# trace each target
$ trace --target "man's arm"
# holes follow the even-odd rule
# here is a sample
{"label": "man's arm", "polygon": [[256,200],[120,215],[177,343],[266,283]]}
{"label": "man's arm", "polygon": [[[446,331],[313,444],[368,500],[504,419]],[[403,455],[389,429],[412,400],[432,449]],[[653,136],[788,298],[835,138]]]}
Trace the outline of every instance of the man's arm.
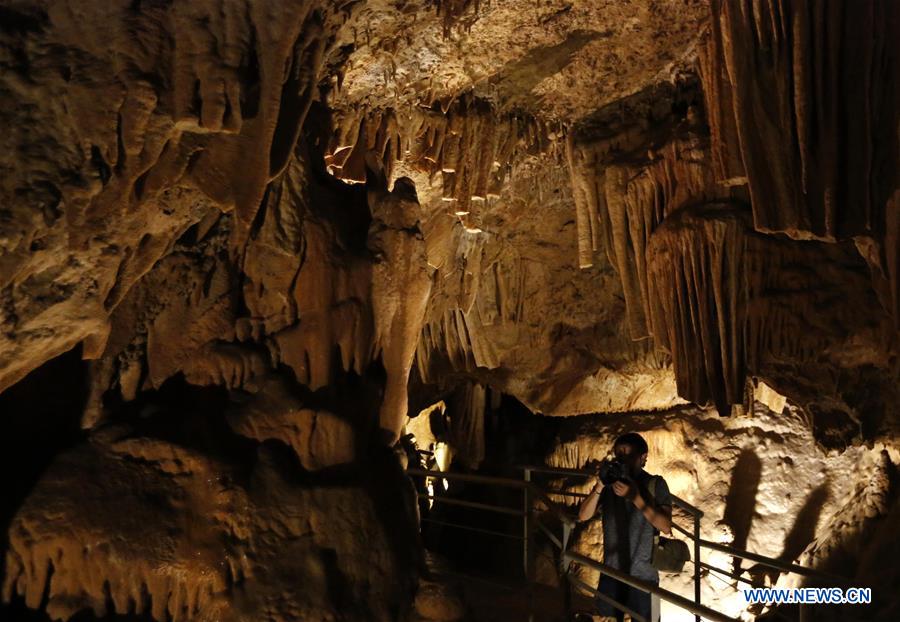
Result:
{"label": "man's arm", "polygon": [[668,505],[653,506],[645,501],[638,491],[633,500],[634,505],[640,510],[651,525],[666,535],[671,535],[672,517],[672,507]]}
{"label": "man's arm", "polygon": [[651,524],[655,528],[667,535],[671,535],[672,515],[672,507],[669,505],[663,505],[655,506],[644,499],[640,493],[639,488],[632,482],[617,481],[613,485],[613,490],[617,495],[629,498],[635,506]]}
{"label": "man's arm", "polygon": [[599,481],[595,481],[594,485],[589,495],[581,504],[579,508],[578,521],[582,522],[590,519],[595,515],[600,495],[600,491],[601,489]]}

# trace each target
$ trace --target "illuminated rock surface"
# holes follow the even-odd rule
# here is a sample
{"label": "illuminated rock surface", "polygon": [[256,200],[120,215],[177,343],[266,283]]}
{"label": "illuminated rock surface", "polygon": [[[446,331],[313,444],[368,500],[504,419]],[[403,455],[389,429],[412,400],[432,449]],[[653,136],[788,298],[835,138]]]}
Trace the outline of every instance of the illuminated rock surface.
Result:
{"label": "illuminated rock surface", "polygon": [[[9,421],[4,440],[4,602],[65,620],[82,610],[188,620],[401,619],[423,607],[450,620],[463,606],[440,583],[416,585],[422,563],[411,489],[390,449],[413,414],[443,402],[436,439],[458,468],[476,469],[495,460],[503,443],[492,435],[512,405],[554,418],[596,414],[574,441],[560,441],[547,460],[578,467],[622,428],[648,429],[677,490],[717,518],[736,503],[724,490],[745,447],[758,446],[764,475],[758,491],[793,490],[761,510],[747,542],[770,554],[826,477],[829,495],[804,547],[787,556],[824,567],[845,554],[853,574],[896,592],[896,441],[900,428],[900,156],[898,152],[900,4],[887,0],[802,4],[721,0],[271,0],[60,2],[15,0],[0,7],[0,336],[0,418]],[[554,437],[524,439],[509,431],[509,445],[546,449]]]}

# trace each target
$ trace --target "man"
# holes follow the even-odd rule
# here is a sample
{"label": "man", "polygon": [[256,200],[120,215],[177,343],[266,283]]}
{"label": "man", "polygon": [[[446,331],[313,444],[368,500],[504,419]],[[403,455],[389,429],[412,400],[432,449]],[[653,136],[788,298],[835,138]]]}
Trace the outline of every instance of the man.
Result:
{"label": "man", "polygon": [[[592,490],[579,509],[579,521],[591,520],[600,506],[604,538],[604,563],[637,578],[659,585],[658,571],[651,565],[654,537],[660,532],[671,535],[672,515],[671,496],[665,481],[661,476],[650,475],[644,469],[648,455],[648,444],[638,433],[628,433],[617,438],[612,449],[622,475],[605,487],[596,475],[592,480]],[[658,622],[658,601],[651,604],[650,594],[624,584],[604,574],[598,585],[598,592],[623,604],[650,622]],[[602,599],[597,598],[598,613],[623,621],[625,614]]]}

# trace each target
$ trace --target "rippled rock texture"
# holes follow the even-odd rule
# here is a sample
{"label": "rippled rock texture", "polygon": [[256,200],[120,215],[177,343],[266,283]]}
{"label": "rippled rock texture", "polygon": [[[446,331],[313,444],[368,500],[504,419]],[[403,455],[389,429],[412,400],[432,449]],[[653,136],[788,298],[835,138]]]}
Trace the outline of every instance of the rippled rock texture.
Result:
{"label": "rippled rock texture", "polygon": [[[760,399],[796,411],[821,452],[894,441],[900,427],[900,213],[898,136],[900,5],[889,0],[818,3],[722,0],[374,0],[12,1],[0,7],[0,348],[0,390],[14,430],[47,428],[62,439],[47,443],[0,524],[10,526],[3,595],[65,620],[83,606],[101,612],[147,611],[155,618],[266,619],[392,619],[413,601],[418,545],[410,516],[409,489],[389,452],[413,414],[442,400],[466,467],[480,466],[492,397],[504,394],[544,415],[664,411],[690,403],[740,418]],[[219,430],[216,441],[198,443],[172,430],[196,419]],[[70,384],[78,397],[55,411],[47,394]],[[212,395],[201,409],[177,402]],[[27,428],[32,407],[47,421]],[[218,456],[222,442],[240,449]]]}

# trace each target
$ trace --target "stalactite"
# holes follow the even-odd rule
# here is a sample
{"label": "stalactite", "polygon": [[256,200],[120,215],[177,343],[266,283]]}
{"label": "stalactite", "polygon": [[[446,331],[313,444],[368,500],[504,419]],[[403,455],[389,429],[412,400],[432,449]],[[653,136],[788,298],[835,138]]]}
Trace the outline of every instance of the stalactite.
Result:
{"label": "stalactite", "polygon": [[617,136],[613,138],[580,142],[571,137],[567,142],[567,154],[575,201],[579,248],[579,266],[583,268],[593,266],[595,253],[603,248],[622,281],[631,336],[636,340],[653,335],[649,321],[650,295],[648,291],[646,249],[651,234],[667,216],[684,206],[699,202],[729,197],[730,189],[714,184],[707,158],[706,142],[694,132],[688,132],[636,158],[629,164],[611,162],[611,157],[630,139]]}
{"label": "stalactite", "polygon": [[569,134],[566,143],[566,152],[576,210],[576,219],[578,238],[578,264],[580,268],[588,268],[594,265],[594,254],[599,250],[600,240],[600,224],[598,219],[600,210],[600,195],[602,191],[602,184],[595,149],[576,147],[574,134]]}
{"label": "stalactite", "polygon": [[476,18],[482,3],[489,4],[489,0],[431,0],[438,15],[442,17],[442,25],[444,37],[449,37],[457,24],[461,23],[464,15],[471,10]]}
{"label": "stalactite", "polygon": [[[713,203],[682,209],[666,219],[649,238],[647,256],[650,327],[656,344],[671,352],[680,397],[701,404],[713,402],[721,414],[729,414],[731,405],[744,403],[748,375],[766,375],[785,363],[801,370],[819,364],[844,342],[883,330],[846,298],[846,291],[854,292],[855,299],[875,303],[861,260],[850,247],[818,242],[796,243],[753,231],[750,214],[739,205]],[[828,320],[822,317],[823,308],[829,309]],[[797,266],[815,266],[802,270]]]}
{"label": "stalactite", "polygon": [[858,5],[838,2],[803,4],[774,0],[746,4],[716,0],[713,4],[712,24],[700,62],[712,134],[717,176],[724,181],[746,179],[751,194],[755,228],[760,231],[782,232],[799,239],[841,240],[854,236],[870,236],[880,243],[884,235],[886,203],[900,181],[900,161],[895,130],[900,122],[900,55],[892,43],[900,26],[900,6],[891,1],[872,1]]}
{"label": "stalactite", "polygon": [[495,369],[503,364],[501,352],[514,346],[519,336],[519,326],[524,317],[525,296],[527,275],[527,262],[513,252],[503,252],[485,258],[483,245],[477,243],[468,248],[467,255],[478,255],[478,268],[474,269],[471,264],[465,262],[451,275],[460,279],[455,290],[447,284],[444,291],[455,292],[455,297],[432,300],[430,304],[442,310],[436,319],[425,325],[416,352],[417,369],[425,382],[436,381],[442,369],[441,362],[445,360],[453,370],[472,371],[478,368]]}
{"label": "stalactite", "polygon": [[654,233],[648,249],[650,286],[653,303],[650,307],[653,332],[657,344],[671,351],[680,396],[700,404],[712,401],[723,416],[729,414],[731,404],[742,403],[746,377],[747,345],[747,308],[751,295],[748,289],[748,272],[744,264],[745,226],[738,213],[731,211],[712,213],[713,209],[700,214],[683,213],[670,218]]}
{"label": "stalactite", "polygon": [[[341,232],[317,216],[312,209],[307,163],[296,159],[282,177],[270,188],[254,238],[248,242],[243,259],[243,299],[250,317],[242,319],[241,341],[267,351],[272,365],[284,364],[293,370],[299,382],[316,389],[328,385],[337,362],[345,371],[362,372],[372,360],[373,344],[373,318],[367,307],[370,300],[371,262],[348,251],[340,238]],[[352,201],[361,199],[360,195],[337,193],[326,198],[352,214]],[[365,131],[365,126],[350,124],[344,129],[352,135]]]}
{"label": "stalactite", "polygon": [[449,431],[450,445],[454,448],[455,454],[454,458],[473,471],[479,467],[485,456],[485,446],[484,423],[486,408],[486,389],[483,385],[475,383],[465,383],[453,393],[447,401],[447,410],[450,420],[450,427]]}
{"label": "stalactite", "polygon": [[388,440],[391,444],[397,440],[407,416],[408,397],[407,386],[432,287],[431,270],[428,265],[426,245],[419,227],[419,206],[415,191],[408,179],[398,180],[392,192],[387,193],[387,179],[382,177],[379,184],[370,189],[369,202],[373,217],[368,236],[368,242],[372,251],[378,254],[379,259],[371,268],[371,296],[374,331],[373,348],[375,355],[380,355],[387,375],[385,391],[379,415],[381,429],[389,434]]}
{"label": "stalactite", "polygon": [[402,110],[371,110],[349,109],[338,113],[333,134],[325,154],[326,167],[334,176],[349,182],[362,183],[365,179],[363,161],[366,152],[375,152],[379,157],[389,179],[395,162],[402,161],[431,175],[441,174],[444,199],[452,204],[450,211],[464,217],[475,209],[473,202],[482,202],[499,196],[511,164],[524,155],[547,154],[561,157],[563,128],[521,115],[499,113],[486,103],[467,93],[445,108],[438,102],[428,108],[414,107]]}

